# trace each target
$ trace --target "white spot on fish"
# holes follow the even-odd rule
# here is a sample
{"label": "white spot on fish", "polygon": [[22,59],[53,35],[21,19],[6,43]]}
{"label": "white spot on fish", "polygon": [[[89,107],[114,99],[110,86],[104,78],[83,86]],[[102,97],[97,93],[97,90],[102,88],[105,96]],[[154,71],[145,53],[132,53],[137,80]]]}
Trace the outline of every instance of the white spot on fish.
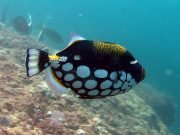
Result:
{"label": "white spot on fish", "polygon": [[116,90],[117,89],[121,87],[123,83],[121,82],[123,81],[118,80],[117,83],[114,83],[113,86]]}
{"label": "white spot on fish", "polygon": [[123,81],[127,80],[126,79],[126,74],[123,70],[121,73],[121,75],[120,79]]}
{"label": "white spot on fish", "polygon": [[109,73],[105,70],[103,69],[99,69],[95,71],[94,74],[97,78],[106,78],[108,74]]}
{"label": "white spot on fish", "polygon": [[95,96],[99,94],[99,91],[95,89],[94,90],[90,90],[88,93],[88,95],[93,96]]}
{"label": "white spot on fish", "polygon": [[97,85],[97,81],[93,80],[88,80],[87,82],[86,80],[85,87],[88,89],[92,89],[96,87]]}
{"label": "white spot on fish", "polygon": [[112,90],[108,89],[101,92],[101,94],[102,96],[106,96],[110,94],[111,91]]}
{"label": "white spot on fish", "polygon": [[56,74],[58,78],[61,78],[62,77],[62,73],[60,71],[56,71]]}
{"label": "white spot on fish", "polygon": [[111,87],[112,83],[112,81],[108,80],[104,81],[103,81],[100,86],[102,90],[103,89],[106,89]]}
{"label": "white spot on fish", "polygon": [[79,90],[78,91],[79,94],[84,94],[85,92],[85,90],[83,89],[81,89]]}
{"label": "white spot on fish", "polygon": [[69,71],[73,69],[73,65],[70,63],[64,63],[66,64],[62,65],[62,70],[67,71]]}
{"label": "white spot on fish", "polygon": [[60,65],[61,64],[57,63],[52,62],[51,64],[51,68],[52,67],[56,69],[60,67]]}
{"label": "white spot on fish", "polygon": [[112,96],[118,94],[120,91],[120,89],[115,89],[117,90],[113,90],[111,94]]}
{"label": "white spot on fish", "polygon": [[80,60],[81,59],[80,55],[75,55],[74,58],[74,60]]}
{"label": "white spot on fish", "polygon": [[77,81],[73,82],[72,86],[75,88],[81,88],[82,86],[82,82],[80,81]]}
{"label": "white spot on fish", "polygon": [[134,80],[136,79],[132,79],[129,83],[130,86],[132,87],[136,85],[138,83]]}
{"label": "white spot on fish", "polygon": [[130,81],[132,78],[131,74],[129,72],[127,75],[127,81]]}
{"label": "white spot on fish", "polygon": [[77,75],[82,78],[86,78],[90,75],[90,71],[89,67],[82,65],[78,67],[77,70]]}
{"label": "white spot on fish", "polygon": [[127,89],[129,84],[128,82],[124,82],[123,86],[120,88],[123,90]]}
{"label": "white spot on fish", "polygon": [[67,74],[64,76],[64,80],[67,81],[72,81],[74,79],[74,75],[72,74]]}
{"label": "white spot on fish", "polygon": [[115,71],[110,74],[110,78],[112,81],[116,81],[118,79],[117,76],[118,78],[118,73]]}

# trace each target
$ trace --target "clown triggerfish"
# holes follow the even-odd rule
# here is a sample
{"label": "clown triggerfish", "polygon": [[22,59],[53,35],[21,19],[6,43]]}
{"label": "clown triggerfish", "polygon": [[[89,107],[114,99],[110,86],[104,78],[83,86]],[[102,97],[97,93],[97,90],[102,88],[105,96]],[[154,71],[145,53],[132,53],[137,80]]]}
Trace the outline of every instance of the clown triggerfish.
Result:
{"label": "clown triggerfish", "polygon": [[31,77],[37,74],[46,69],[46,75],[45,79],[49,87],[54,91],[62,94],[67,93],[68,89],[70,89],[80,97],[78,98],[89,99],[93,99],[102,98],[115,95],[124,93],[130,90],[134,86],[144,79],[145,75],[145,70],[133,56],[129,51],[122,46],[118,44],[107,42],[103,42],[87,40],[80,36],[74,34],[70,42],[66,48],[61,51],[57,52],[55,55],[51,55],[46,52],[42,50],[36,49],[31,48],[27,49],[26,66],[27,72],[27,76]]}

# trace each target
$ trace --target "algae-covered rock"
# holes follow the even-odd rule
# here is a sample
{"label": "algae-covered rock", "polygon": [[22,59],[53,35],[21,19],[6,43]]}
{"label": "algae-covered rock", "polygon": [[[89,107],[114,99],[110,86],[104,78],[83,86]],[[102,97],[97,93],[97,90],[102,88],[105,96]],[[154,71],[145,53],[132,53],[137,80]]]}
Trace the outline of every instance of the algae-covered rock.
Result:
{"label": "algae-covered rock", "polygon": [[[84,107],[88,108],[89,111],[94,114],[100,114],[98,119],[101,119],[101,123],[97,118],[94,118],[95,120],[97,119],[98,121],[98,125],[100,124],[105,126],[105,128],[108,124],[108,132],[113,135],[115,134],[119,135],[123,134],[134,135],[156,135],[155,132],[159,134],[160,135],[166,135],[170,134],[167,128],[162,122],[159,118],[159,116],[152,110],[150,106],[149,106],[139,97],[132,91],[127,94],[117,96],[108,98],[101,100],[90,100],[82,101],[81,103]],[[96,103],[96,106],[92,105]],[[99,106],[99,108],[96,107]]]}
{"label": "algae-covered rock", "polygon": [[159,92],[154,88],[147,84],[145,84],[138,87],[137,93],[147,104],[151,106],[153,110],[157,113],[160,118],[167,126],[171,126],[175,120],[175,105],[171,96],[167,94],[161,92],[161,93]]}

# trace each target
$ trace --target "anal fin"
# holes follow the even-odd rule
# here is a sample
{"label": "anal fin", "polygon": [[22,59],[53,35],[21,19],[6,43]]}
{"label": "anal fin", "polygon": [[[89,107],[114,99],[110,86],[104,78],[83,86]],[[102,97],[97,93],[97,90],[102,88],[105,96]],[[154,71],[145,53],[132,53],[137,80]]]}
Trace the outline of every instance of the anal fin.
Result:
{"label": "anal fin", "polygon": [[68,88],[64,86],[60,80],[58,80],[58,77],[57,79],[53,72],[51,68],[50,67],[46,69],[46,75],[45,79],[47,84],[52,91],[59,95],[66,94],[67,94],[69,90],[68,89]]}

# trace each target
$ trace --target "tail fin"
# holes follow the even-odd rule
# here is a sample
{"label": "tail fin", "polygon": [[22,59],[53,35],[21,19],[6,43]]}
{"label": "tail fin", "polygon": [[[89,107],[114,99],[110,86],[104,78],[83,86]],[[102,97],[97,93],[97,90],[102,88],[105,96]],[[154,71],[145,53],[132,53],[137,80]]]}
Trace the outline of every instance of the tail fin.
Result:
{"label": "tail fin", "polygon": [[27,72],[27,76],[30,77],[35,75],[39,73],[49,66],[50,65],[48,55],[48,53],[44,51],[37,49],[30,48],[28,49],[27,49],[26,64],[25,62]]}

